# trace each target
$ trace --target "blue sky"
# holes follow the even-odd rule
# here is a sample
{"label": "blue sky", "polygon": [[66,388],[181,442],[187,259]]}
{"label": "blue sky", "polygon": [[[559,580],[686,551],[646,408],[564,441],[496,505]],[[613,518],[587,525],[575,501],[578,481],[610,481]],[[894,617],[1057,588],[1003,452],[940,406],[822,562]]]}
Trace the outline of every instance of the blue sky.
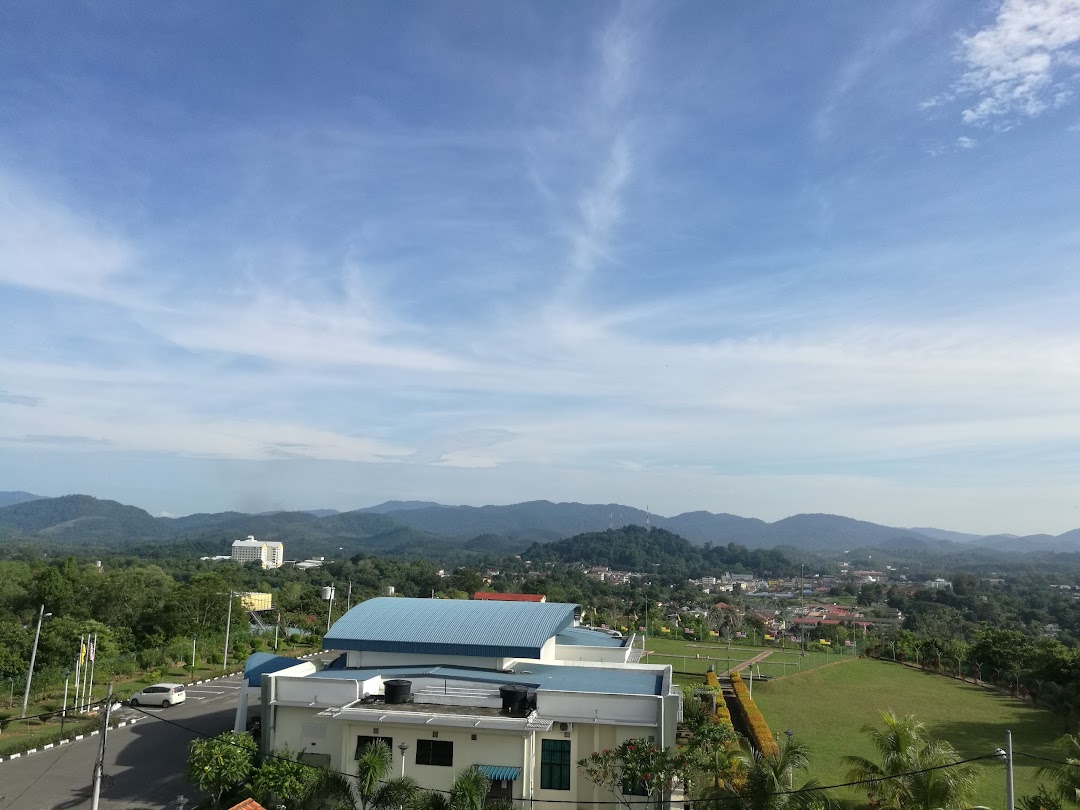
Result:
{"label": "blue sky", "polygon": [[0,31],[0,487],[50,494],[85,492],[172,514],[223,509],[353,508],[397,497],[477,504],[540,499],[627,503],[667,514],[698,508],[775,519],[799,512],[832,512],[895,525],[935,525],[964,531],[1063,532],[1080,521],[1080,0],[995,0],[985,3],[360,3],[4,4]]}

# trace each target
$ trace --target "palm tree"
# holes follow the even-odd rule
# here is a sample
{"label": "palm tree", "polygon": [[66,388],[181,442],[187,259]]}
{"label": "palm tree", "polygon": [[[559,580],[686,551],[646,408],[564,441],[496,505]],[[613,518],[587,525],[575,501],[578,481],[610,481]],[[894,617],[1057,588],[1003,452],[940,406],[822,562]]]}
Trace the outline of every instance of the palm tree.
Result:
{"label": "palm tree", "polygon": [[413,778],[403,776],[388,779],[392,765],[392,752],[386,743],[380,740],[366,744],[363,748],[357,761],[354,782],[360,810],[385,810],[389,808],[397,808],[411,803],[417,795],[419,787]]}
{"label": "palm tree", "polygon": [[1045,778],[1049,781],[1051,795],[1059,798],[1067,804],[1080,805],[1080,738],[1074,735],[1066,734],[1059,738],[1055,744],[1064,754],[1065,764],[1041,767],[1037,773],[1040,778]]}
{"label": "palm tree", "polygon": [[743,778],[707,790],[701,800],[705,805],[723,810],[731,810],[734,803],[746,810],[830,810],[835,805],[817,780],[807,780],[795,788],[791,787],[794,771],[805,771],[809,765],[809,754],[806,746],[789,738],[780,744],[776,753],[765,754],[755,750],[751,757],[741,756],[744,772]]}
{"label": "palm tree", "polygon": [[442,793],[434,791],[426,791],[419,795],[412,804],[413,810],[483,810],[490,787],[490,781],[477,767],[473,766],[457,775],[448,793]]}
{"label": "palm tree", "polygon": [[869,737],[880,758],[880,764],[864,757],[850,756],[843,759],[851,767],[846,777],[852,781],[868,781],[867,791],[870,797],[889,810],[955,810],[966,805],[978,781],[978,773],[972,766],[958,765],[960,757],[947,741],[928,740],[924,724],[911,715],[900,717],[891,712],[882,712],[884,728],[867,725],[862,729]]}

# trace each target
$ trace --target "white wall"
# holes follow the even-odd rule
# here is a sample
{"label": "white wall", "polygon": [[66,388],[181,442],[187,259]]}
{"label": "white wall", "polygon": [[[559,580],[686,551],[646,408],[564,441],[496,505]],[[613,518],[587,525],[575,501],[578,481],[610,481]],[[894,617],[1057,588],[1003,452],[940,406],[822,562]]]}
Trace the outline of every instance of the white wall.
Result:
{"label": "white wall", "polygon": [[502,669],[510,659],[462,656],[434,656],[427,654],[390,653],[363,651],[347,651],[347,666],[351,668],[361,667],[408,666],[435,666],[439,665],[484,668],[489,669]]}
{"label": "white wall", "polygon": [[630,647],[598,647],[571,645],[555,645],[552,663],[602,662],[611,663],[625,663],[630,653]]}

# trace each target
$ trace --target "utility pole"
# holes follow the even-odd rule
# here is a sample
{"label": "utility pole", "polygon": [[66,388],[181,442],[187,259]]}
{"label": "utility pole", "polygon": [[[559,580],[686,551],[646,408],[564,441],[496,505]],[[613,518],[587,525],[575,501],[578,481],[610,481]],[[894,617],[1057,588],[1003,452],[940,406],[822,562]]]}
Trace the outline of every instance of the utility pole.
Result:
{"label": "utility pole", "polygon": [[36,658],[36,654],[39,642],[42,622],[45,614],[43,603],[39,610],[39,616],[37,622],[35,637],[28,669],[27,676],[22,705],[21,717],[26,718],[28,701],[31,685],[32,676]]}
{"label": "utility pole", "polygon": [[1011,730],[1006,730],[1006,737],[1006,810],[1014,810],[1014,780],[1013,761],[1012,738]]}
{"label": "utility pole", "polygon": [[103,776],[108,727],[112,701],[112,682],[109,681],[102,726],[100,734],[100,746],[98,758],[94,766],[91,810],[99,810],[100,792]]}

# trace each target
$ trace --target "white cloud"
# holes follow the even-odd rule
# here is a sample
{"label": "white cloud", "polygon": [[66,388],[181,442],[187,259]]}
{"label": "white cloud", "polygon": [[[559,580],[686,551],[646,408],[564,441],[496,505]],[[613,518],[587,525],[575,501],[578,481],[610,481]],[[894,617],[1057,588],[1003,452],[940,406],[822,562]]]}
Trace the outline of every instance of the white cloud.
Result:
{"label": "white cloud", "polygon": [[957,148],[964,150],[974,149],[979,143],[975,140],[966,136],[962,136],[957,139],[956,144]]}
{"label": "white cloud", "polygon": [[1072,92],[1067,82],[1074,77],[1076,53],[1075,47],[1080,41],[1080,0],[1004,0],[992,25],[962,39],[960,58],[967,68],[956,89],[961,95],[975,95],[975,101],[962,112],[963,121],[970,124],[983,124],[993,121],[1005,121],[1021,116],[1032,117],[1064,103]]}
{"label": "white cloud", "polygon": [[109,301],[130,298],[120,287],[120,279],[134,272],[138,255],[130,243],[85,218],[74,216],[67,209],[32,192],[27,186],[8,175],[0,173],[0,258],[0,285],[5,285]]}

